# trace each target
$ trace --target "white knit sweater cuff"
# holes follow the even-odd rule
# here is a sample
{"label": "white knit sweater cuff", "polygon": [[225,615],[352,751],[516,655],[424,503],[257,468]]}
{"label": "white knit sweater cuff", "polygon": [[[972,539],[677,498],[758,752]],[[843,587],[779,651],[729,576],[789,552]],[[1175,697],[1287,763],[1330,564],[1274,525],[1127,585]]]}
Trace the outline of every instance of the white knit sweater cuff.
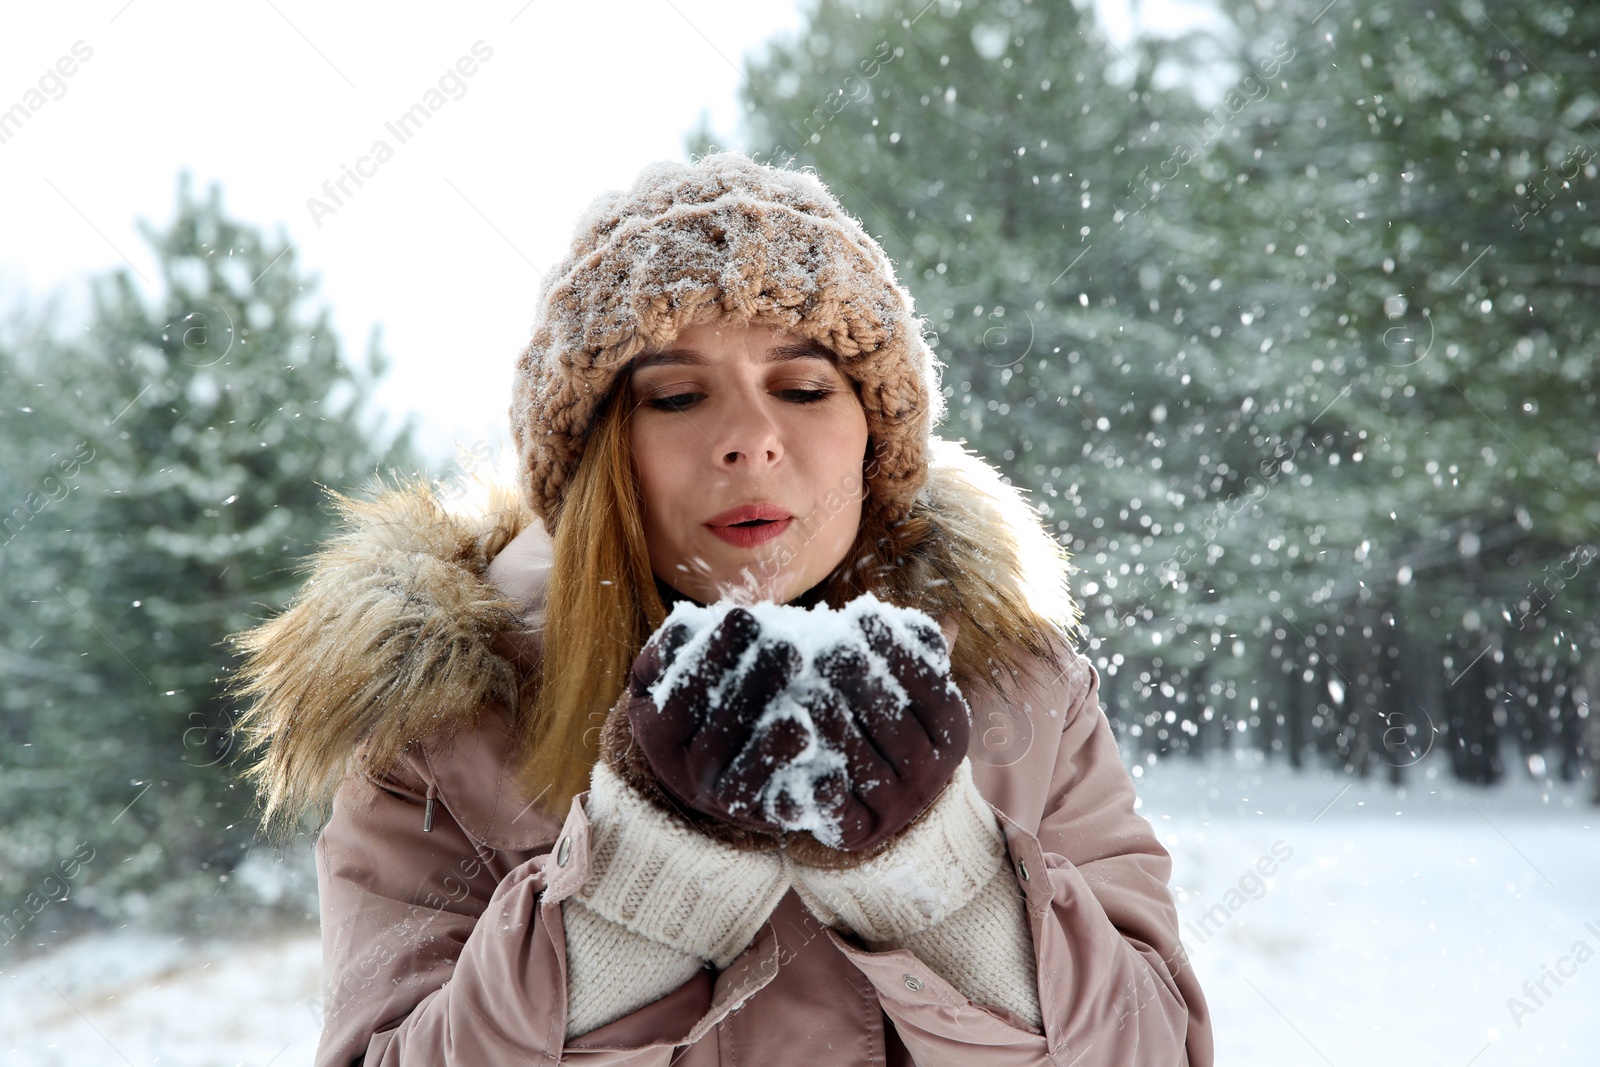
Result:
{"label": "white knit sweater cuff", "polygon": [[1037,1028],[1042,1025],[1036,980],[1037,968],[1033,940],[1022,892],[1009,870],[1001,870],[969,904],[938,925],[894,942],[872,944],[868,947],[908,948],[973,1002],[1006,1008]]}
{"label": "white knit sweater cuff", "polygon": [[789,887],[782,856],[739,850],[708,838],[654,806],[601,762],[594,767],[586,809],[590,825],[590,859],[593,875],[574,895],[592,912],[646,938],[725,968],[747,947]]}
{"label": "white knit sweater cuff", "polygon": [[790,863],[795,890],[815,916],[830,925],[850,931],[869,941],[886,942],[904,938],[940,923],[972,901],[1005,864],[1005,840],[996,818],[972,779],[970,763],[964,760],[946,788],[912,828],[881,854],[857,866],[843,869],[821,869]]}

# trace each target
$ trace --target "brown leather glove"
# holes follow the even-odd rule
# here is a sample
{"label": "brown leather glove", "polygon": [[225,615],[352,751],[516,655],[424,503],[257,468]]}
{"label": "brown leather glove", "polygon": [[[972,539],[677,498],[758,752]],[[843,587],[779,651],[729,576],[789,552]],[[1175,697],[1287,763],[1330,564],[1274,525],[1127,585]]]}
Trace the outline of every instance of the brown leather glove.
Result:
{"label": "brown leather glove", "polygon": [[[948,655],[940,632],[925,615],[891,607],[866,596],[839,613],[764,605],[757,609],[767,629],[744,607],[726,608],[714,625],[698,633],[671,619],[640,652],[622,704],[634,743],[634,776],[639,754],[668,802],[763,839],[781,832],[802,849],[863,853],[879,849],[907,827],[936,797],[966,753],[971,713],[949,674]],[[839,614],[853,623],[840,635]],[[613,740],[621,726],[607,726]],[[848,858],[819,856],[824,863]]]}
{"label": "brown leather glove", "polygon": [[[696,711],[706,707],[719,668],[736,667],[751,638],[753,621],[742,611],[724,626],[713,649],[691,672],[680,673],[676,700],[671,703],[672,718],[656,714],[649,691],[675,663],[676,655],[690,637],[691,628],[670,618],[647,642],[632,666],[628,685],[602,727],[601,759],[632,787],[657,806],[671,812],[707,836],[733,846],[752,851],[769,851],[778,848],[782,838],[777,828],[761,820],[729,820],[721,810],[688,802],[686,795],[697,791],[690,783],[704,773],[706,744],[725,735],[714,729],[702,737],[696,763],[687,749],[692,735],[703,719]],[[759,675],[749,680],[756,690],[763,684]]]}
{"label": "brown leather glove", "polygon": [[764,810],[762,790],[773,769],[791,764],[810,740],[795,721],[771,721],[763,715],[781,697],[804,665],[797,648],[787,641],[764,638],[759,622],[743,607],[732,607],[692,649],[684,650],[691,634],[685,625],[669,623],[650,640],[634,664],[627,713],[634,735],[662,787],[680,803],[744,829],[773,832],[781,828]]}

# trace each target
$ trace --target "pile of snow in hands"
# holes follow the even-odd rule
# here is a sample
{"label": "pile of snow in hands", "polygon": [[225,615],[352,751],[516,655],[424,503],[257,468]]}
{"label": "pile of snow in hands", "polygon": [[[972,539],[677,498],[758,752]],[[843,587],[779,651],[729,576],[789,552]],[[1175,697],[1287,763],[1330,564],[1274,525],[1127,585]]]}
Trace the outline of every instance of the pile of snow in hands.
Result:
{"label": "pile of snow in hands", "polygon": [[708,694],[703,716],[713,720],[727,697],[752,668],[761,649],[785,641],[798,651],[802,665],[788,686],[764,707],[751,733],[752,741],[779,720],[794,720],[808,743],[798,755],[773,773],[758,799],[763,817],[789,831],[809,831],[825,844],[837,847],[841,840],[837,814],[823,808],[817,796],[838,792],[823,787],[829,778],[842,778],[845,789],[867,787],[875,783],[851,782],[845,756],[822,735],[804,699],[806,694],[833,688],[816,666],[819,656],[849,646],[865,657],[875,683],[893,696],[893,714],[907,714],[910,699],[894,676],[886,660],[871,647],[859,622],[869,614],[883,620],[903,648],[939,673],[950,671],[949,651],[942,639],[931,648],[918,633],[939,632],[939,626],[923,611],[886,604],[867,592],[836,611],[823,603],[809,609],[768,602],[737,605],[726,602],[705,606],[680,601],[662,624],[663,630],[679,623],[690,633],[667,669],[649,690],[652,703],[661,708],[677,688],[701,674],[702,660],[718,624],[737,606],[748,612],[760,628],[760,635],[745,651],[736,669],[727,672]]}

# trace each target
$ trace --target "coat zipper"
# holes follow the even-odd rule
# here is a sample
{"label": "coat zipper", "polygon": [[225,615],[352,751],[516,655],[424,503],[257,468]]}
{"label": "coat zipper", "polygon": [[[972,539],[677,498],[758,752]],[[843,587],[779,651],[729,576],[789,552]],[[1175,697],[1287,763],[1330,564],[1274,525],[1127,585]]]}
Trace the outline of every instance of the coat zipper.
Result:
{"label": "coat zipper", "polygon": [[435,783],[430,782],[427,790],[423,824],[423,833],[432,832],[435,797]]}

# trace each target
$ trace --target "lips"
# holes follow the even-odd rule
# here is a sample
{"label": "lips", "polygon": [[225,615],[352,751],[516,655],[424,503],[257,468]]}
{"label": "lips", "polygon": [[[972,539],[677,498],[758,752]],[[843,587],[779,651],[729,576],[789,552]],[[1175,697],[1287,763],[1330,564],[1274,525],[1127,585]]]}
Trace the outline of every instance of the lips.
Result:
{"label": "lips", "polygon": [[776,505],[765,502],[741,506],[722,512],[703,523],[715,536],[736,547],[752,547],[774,539],[788,529],[793,519],[792,513]]}
{"label": "lips", "polygon": [[770,503],[761,502],[737,507],[719,514],[707,520],[705,525],[713,527],[723,527],[759,521],[778,521],[792,518],[792,513],[786,509]]}

